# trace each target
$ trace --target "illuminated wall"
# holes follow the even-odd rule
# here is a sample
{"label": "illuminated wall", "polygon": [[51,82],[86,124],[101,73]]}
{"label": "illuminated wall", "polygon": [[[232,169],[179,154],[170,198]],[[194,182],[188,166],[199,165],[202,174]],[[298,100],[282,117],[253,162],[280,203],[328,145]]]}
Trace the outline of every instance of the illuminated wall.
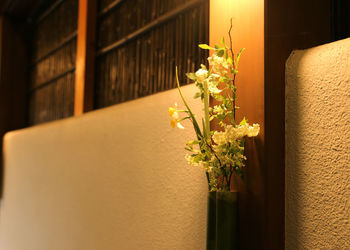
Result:
{"label": "illuminated wall", "polygon": [[285,222],[286,249],[350,249],[350,208],[349,204],[350,194],[350,62],[350,39],[347,39],[302,51],[294,51],[288,59],[286,67],[286,198]]}
{"label": "illuminated wall", "polygon": [[[98,250],[133,249],[147,250],[160,249],[205,249],[207,185],[204,170],[189,166],[184,158],[186,141],[192,139],[195,135],[189,121],[183,123],[185,130],[171,128],[169,122],[168,107],[177,101],[182,109],[179,93],[175,89],[166,92],[89,113],[85,115],[10,133],[5,137],[5,183],[0,215],[0,249],[13,250],[37,250],[94,249]],[[199,113],[202,108],[200,101],[191,99],[196,91],[194,85],[183,87],[184,94],[195,112]]]}

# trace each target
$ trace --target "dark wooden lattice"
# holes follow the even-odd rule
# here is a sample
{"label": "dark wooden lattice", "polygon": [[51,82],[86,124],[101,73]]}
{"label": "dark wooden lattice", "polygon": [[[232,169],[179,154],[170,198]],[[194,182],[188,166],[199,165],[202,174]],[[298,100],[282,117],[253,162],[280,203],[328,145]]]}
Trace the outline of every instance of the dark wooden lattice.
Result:
{"label": "dark wooden lattice", "polygon": [[119,0],[115,1],[109,0],[99,0],[97,49],[95,92],[95,109],[130,100],[175,87],[175,66],[179,67],[180,82],[184,84],[188,81],[183,77],[186,72],[193,71],[206,61],[207,51],[200,50],[196,44],[203,43],[208,43],[209,18],[208,7],[208,1],[170,0]]}
{"label": "dark wooden lattice", "polygon": [[34,20],[33,29],[31,40],[31,53],[29,65],[29,124],[32,125],[71,116],[73,115],[74,97],[74,78],[76,51],[78,0],[59,0],[54,2],[39,16]]}

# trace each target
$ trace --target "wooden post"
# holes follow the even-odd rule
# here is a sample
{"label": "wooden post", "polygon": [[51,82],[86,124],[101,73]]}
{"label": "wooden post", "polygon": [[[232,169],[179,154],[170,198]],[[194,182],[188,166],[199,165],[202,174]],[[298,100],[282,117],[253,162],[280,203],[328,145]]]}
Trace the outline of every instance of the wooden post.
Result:
{"label": "wooden post", "polygon": [[[27,73],[26,56],[27,56],[25,44],[20,33],[16,32],[9,19],[3,16],[0,16],[0,152],[2,151],[2,138],[5,133],[9,131],[25,127],[27,125],[26,116],[26,77]],[[1,198],[2,186],[2,176],[3,172],[2,167],[2,154],[0,153],[0,196]]]}
{"label": "wooden post", "polygon": [[85,112],[89,111],[93,109],[94,85],[94,75],[96,43],[96,27],[97,5],[96,0],[79,0],[78,22],[77,41],[76,69],[75,76],[75,88],[74,111],[74,115],[80,115]]}
{"label": "wooden post", "polygon": [[261,128],[260,132],[257,138],[246,140],[246,154],[248,158],[246,169],[246,181],[242,182],[236,175],[233,180],[235,189],[240,192],[239,199],[239,220],[240,246],[245,249],[263,249],[264,222],[264,209],[265,203],[264,184],[265,182],[263,173],[264,169],[264,162],[261,155],[264,150],[264,0],[224,0],[220,1],[214,0],[210,1],[209,37],[210,45],[220,44],[221,38],[224,37],[227,45],[229,45],[230,41],[228,34],[230,26],[230,20],[232,17],[232,28],[231,32],[233,49],[235,54],[242,48],[245,48],[239,63],[238,68],[239,72],[236,79],[237,91],[237,102],[236,104],[239,108],[236,113],[236,118],[239,123],[244,115],[250,123],[259,123]]}
{"label": "wooden post", "polygon": [[247,140],[246,147],[246,153],[248,158],[245,183],[238,182],[237,188],[240,192],[239,198],[240,240],[240,247],[246,249],[285,249],[284,232],[284,179],[284,133],[285,68],[285,63],[292,50],[308,48],[326,42],[330,40],[330,1],[311,1],[297,0],[291,1],[269,0],[210,0],[210,44],[219,43],[222,36],[228,41],[227,33],[230,26],[229,21],[232,16],[233,23],[233,46],[236,53],[242,46],[246,48],[240,60],[239,71],[237,79],[237,104],[240,108],[237,112],[237,118],[239,122],[243,115],[247,117],[250,123],[259,123],[262,128],[257,138]]}
{"label": "wooden post", "polygon": [[[331,15],[330,8],[331,4],[330,0],[322,1],[312,0],[308,1],[300,0],[287,1],[273,0],[265,0],[265,54],[264,58],[265,66],[264,80],[265,84],[265,105],[264,109],[265,117],[265,138],[264,149],[265,168],[264,172],[266,201],[265,204],[265,224],[264,228],[265,234],[265,249],[284,249],[284,228],[291,225],[284,225],[284,199],[285,173],[284,169],[285,159],[285,74],[285,63],[292,50],[299,49],[305,49],[325,43],[330,42],[331,38],[331,29],[330,25]],[[292,237],[298,237],[297,234]]]}

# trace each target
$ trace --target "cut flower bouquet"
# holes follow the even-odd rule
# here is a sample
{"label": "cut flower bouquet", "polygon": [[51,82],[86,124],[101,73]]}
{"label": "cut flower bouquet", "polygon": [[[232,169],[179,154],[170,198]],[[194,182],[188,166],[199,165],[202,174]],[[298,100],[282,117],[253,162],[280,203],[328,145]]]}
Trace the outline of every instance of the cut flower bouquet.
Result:
{"label": "cut flower bouquet", "polygon": [[[187,77],[193,81],[198,90],[194,97],[200,99],[203,103],[204,116],[200,123],[197,121],[196,116],[192,111],[182,94],[178,78],[177,68],[176,71],[176,77],[178,90],[186,109],[179,109],[176,102],[174,106],[169,108],[170,122],[171,126],[184,129],[181,122],[187,119],[191,121],[196,135],[195,139],[187,142],[185,149],[190,152],[185,157],[189,164],[204,168],[207,178],[209,191],[231,191],[231,183],[232,175],[236,174],[244,180],[244,174],[243,169],[247,159],[244,154],[245,138],[257,136],[260,129],[259,124],[250,125],[245,118],[237,124],[235,117],[237,106],[235,105],[236,101],[236,76],[238,72],[238,68],[239,60],[244,49],[242,49],[235,55],[232,49],[231,36],[230,39],[230,48],[226,45],[224,39],[221,40],[221,44],[211,47],[205,44],[200,44],[199,48],[213,51],[212,55],[208,58],[209,68],[202,64],[200,69],[193,73],[186,73]],[[210,123],[212,120],[217,120],[219,130],[211,130]],[[216,100],[218,104],[212,107],[209,104],[210,97]]]}

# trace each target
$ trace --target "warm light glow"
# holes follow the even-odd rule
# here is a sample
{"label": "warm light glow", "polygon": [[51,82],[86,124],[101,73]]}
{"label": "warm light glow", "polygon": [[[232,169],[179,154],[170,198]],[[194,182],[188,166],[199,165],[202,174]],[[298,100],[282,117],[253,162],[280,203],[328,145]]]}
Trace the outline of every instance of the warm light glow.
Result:
{"label": "warm light glow", "polygon": [[[237,106],[242,107],[236,112],[237,120],[243,119],[243,114],[249,118],[249,122],[255,123],[264,124],[264,0],[210,0],[210,19],[209,42],[211,46],[219,43],[224,33],[226,43],[229,43],[228,31],[230,27],[230,19],[232,18],[233,27],[231,32],[233,49],[236,54],[242,48],[246,48],[239,63],[239,73],[237,79]],[[263,138],[263,129],[261,132],[261,138]],[[259,163],[251,163],[253,166]],[[241,187],[236,187],[238,191]]]}
{"label": "warm light glow", "polygon": [[228,42],[228,32],[230,25],[230,20],[232,17],[233,25],[233,29],[232,29],[234,48],[242,44],[242,40],[249,39],[246,35],[246,33],[257,32],[258,34],[263,31],[264,19],[263,20],[264,0],[210,0],[210,45],[214,45],[215,43],[219,43],[222,36],[222,34],[226,34],[225,38]]}

